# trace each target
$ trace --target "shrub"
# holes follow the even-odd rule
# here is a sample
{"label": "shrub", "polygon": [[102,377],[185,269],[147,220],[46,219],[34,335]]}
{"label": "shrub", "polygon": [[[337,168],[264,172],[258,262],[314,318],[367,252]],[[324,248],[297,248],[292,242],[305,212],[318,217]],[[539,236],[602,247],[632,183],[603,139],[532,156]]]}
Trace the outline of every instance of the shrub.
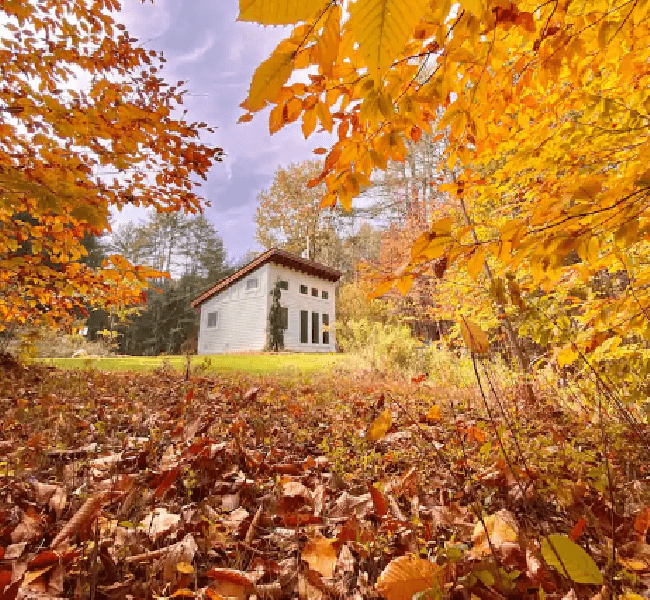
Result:
{"label": "shrub", "polygon": [[360,362],[360,366],[387,373],[405,375],[409,373],[426,371],[427,363],[427,353],[420,341],[412,337],[409,326],[371,321],[365,317],[361,319],[349,319],[337,334],[340,345]]}

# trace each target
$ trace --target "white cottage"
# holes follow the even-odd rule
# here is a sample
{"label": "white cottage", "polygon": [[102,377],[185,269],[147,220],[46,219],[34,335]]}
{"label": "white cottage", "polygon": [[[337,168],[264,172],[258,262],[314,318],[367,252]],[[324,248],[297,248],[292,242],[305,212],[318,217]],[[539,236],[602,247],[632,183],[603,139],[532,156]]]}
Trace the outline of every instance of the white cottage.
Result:
{"label": "white cottage", "polygon": [[268,316],[272,300],[271,292],[276,282],[281,281],[281,297],[280,301],[285,329],[284,336],[284,349],[295,352],[332,352],[336,351],[335,326],[335,284],[341,276],[339,272],[322,264],[308,260],[279,249],[271,249],[262,254],[235,273],[219,282],[196,298],[191,304],[200,311],[200,325],[198,343],[198,354],[215,354],[264,350],[268,343]]}

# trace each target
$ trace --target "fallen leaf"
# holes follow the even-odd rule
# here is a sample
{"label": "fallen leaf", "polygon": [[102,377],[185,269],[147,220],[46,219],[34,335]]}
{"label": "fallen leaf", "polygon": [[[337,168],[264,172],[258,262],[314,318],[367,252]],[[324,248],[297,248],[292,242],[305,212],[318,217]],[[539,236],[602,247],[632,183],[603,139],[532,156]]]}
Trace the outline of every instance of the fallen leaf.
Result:
{"label": "fallen leaf", "polygon": [[511,542],[516,542],[518,539],[518,528],[515,516],[507,510],[503,509],[496,513],[488,516],[483,519],[487,532],[480,520],[476,525],[473,532],[472,539],[474,546],[471,552],[473,556],[479,557],[491,553],[490,543],[497,551],[504,543]]}
{"label": "fallen leaf", "polygon": [[154,541],[161,536],[168,533],[177,526],[180,521],[180,515],[169,513],[166,508],[161,508],[156,509],[148,514],[141,523],[140,528],[143,531]]}
{"label": "fallen leaf", "polygon": [[367,429],[366,436],[369,441],[379,441],[388,431],[392,425],[392,415],[391,410],[385,409],[372,423]]}
{"label": "fallen leaf", "polygon": [[603,581],[603,577],[593,558],[581,547],[564,535],[558,534],[552,534],[542,540],[541,549],[542,555],[546,563],[554,567],[563,575],[578,583],[601,585]]}
{"label": "fallen leaf", "polygon": [[319,573],[324,577],[330,578],[333,576],[337,558],[337,554],[335,546],[336,540],[326,538],[322,536],[318,536],[307,541],[301,555],[302,559],[308,563],[310,567]]}
{"label": "fallen leaf", "polygon": [[442,583],[442,572],[440,567],[426,560],[407,555],[393,559],[379,576],[376,586],[377,591],[389,600],[411,600],[415,594],[434,588],[440,590]]}

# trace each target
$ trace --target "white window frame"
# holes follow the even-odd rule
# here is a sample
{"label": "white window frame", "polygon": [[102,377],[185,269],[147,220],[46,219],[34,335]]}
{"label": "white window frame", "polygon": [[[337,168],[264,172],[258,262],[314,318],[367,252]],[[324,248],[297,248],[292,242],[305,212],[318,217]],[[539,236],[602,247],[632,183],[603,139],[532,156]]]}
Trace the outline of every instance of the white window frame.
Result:
{"label": "white window frame", "polygon": [[[256,277],[250,277],[246,279],[246,292],[258,291],[259,287],[259,277],[255,276]],[[249,284],[253,282],[255,282],[255,286],[250,286],[249,288]]]}
{"label": "white window frame", "polygon": [[[219,321],[219,311],[217,310],[215,311],[211,311],[207,313],[206,326],[206,328],[212,329],[216,329],[218,327]],[[214,317],[215,321],[213,325],[210,325],[210,319],[211,315],[212,315],[216,316]]]}

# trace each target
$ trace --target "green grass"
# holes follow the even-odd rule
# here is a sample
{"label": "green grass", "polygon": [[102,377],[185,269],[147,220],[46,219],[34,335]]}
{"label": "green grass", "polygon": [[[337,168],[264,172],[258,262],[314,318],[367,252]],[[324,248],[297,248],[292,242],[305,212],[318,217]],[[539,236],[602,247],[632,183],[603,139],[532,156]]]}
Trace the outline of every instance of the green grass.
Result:
{"label": "green grass", "polygon": [[[293,354],[269,354],[192,356],[192,367],[204,366],[206,372],[240,372],[254,374],[287,374],[320,372],[328,369],[344,360],[346,355],[336,354],[317,354],[295,353]],[[165,363],[180,371],[186,368],[186,356],[139,357],[116,357],[43,359],[43,362],[65,369],[76,369],[93,368],[104,371],[149,371],[160,367]]]}

